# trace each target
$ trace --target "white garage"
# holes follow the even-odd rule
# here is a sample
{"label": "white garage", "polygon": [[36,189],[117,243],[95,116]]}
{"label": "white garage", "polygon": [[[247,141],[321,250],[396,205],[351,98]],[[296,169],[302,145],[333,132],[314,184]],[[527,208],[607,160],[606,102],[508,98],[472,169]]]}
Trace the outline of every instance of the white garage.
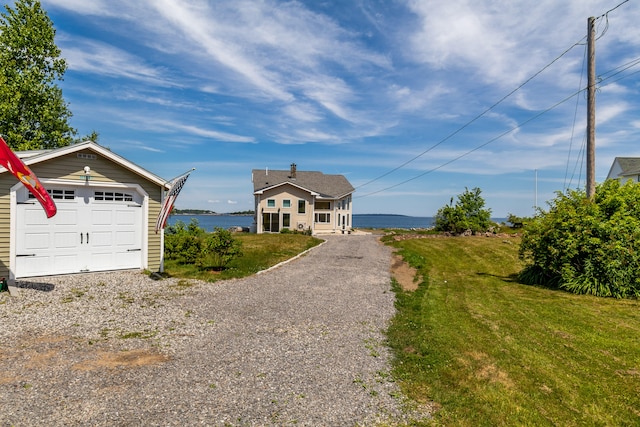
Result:
{"label": "white garage", "polygon": [[16,192],[15,277],[21,277],[134,268],[143,268],[143,203],[144,195],[138,193],[135,188],[83,187],[48,186],[44,185],[50,191],[58,209],[57,214],[48,220],[40,205],[22,185]]}
{"label": "white garage", "polygon": [[4,237],[9,242],[7,255],[0,246],[0,259],[10,280],[26,277],[124,269],[147,269],[159,272],[162,268],[162,233],[156,234],[154,228],[163,192],[166,188],[165,181],[92,142],[88,142],[49,151],[16,153],[33,170],[56,203],[57,214],[48,219],[39,203],[24,186],[3,169],[0,173],[0,187],[6,188],[8,197],[0,197],[0,210],[9,214],[4,228],[0,217],[0,245]]}

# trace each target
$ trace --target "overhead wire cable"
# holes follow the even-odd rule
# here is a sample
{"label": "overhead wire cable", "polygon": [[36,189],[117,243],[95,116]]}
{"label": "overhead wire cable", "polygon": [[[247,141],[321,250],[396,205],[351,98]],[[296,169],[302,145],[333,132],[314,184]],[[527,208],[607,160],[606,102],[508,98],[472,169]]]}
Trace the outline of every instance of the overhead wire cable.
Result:
{"label": "overhead wire cable", "polygon": [[[355,188],[361,188],[389,175],[416,160],[453,137],[488,113],[556,62],[577,46],[583,44],[582,41],[586,39],[586,35],[563,52],[556,58],[498,101],[453,132],[426,150],[410,159],[399,166]],[[444,167],[488,145],[498,139],[512,132],[552,110],[582,92],[584,90],[579,91],[562,100],[545,110],[505,132],[477,147],[437,167],[418,175],[388,187],[359,196],[355,196],[355,198],[361,198],[387,191],[412,181]],[[608,14],[629,1],[630,0],[626,0],[609,10],[597,18],[607,17],[606,25],[600,37],[604,35],[608,29]]]}
{"label": "overhead wire cable", "polygon": [[[564,180],[564,187],[566,190],[567,184],[567,178],[569,171],[569,167],[571,155],[575,133],[575,129],[577,121],[578,110],[580,99],[579,95],[576,98],[576,103],[574,112],[574,116],[572,125],[570,141]],[[581,70],[580,79],[578,87],[581,89],[585,72],[585,68],[587,53],[587,49],[585,45],[585,51],[583,56],[583,60]]]}
{"label": "overhead wire cable", "polygon": [[[616,72],[610,75],[605,78],[601,78],[599,86],[604,87],[614,83],[637,73],[638,71],[624,76],[620,78],[606,84],[601,84],[606,82],[612,78],[635,66],[640,65],[640,58],[636,59],[628,62],[622,66],[621,66],[613,70],[617,70]],[[604,74],[608,74],[608,72]]]}
{"label": "overhead wire cable", "polygon": [[[548,108],[522,122],[484,143],[436,167],[426,171],[418,175],[388,187],[359,196],[354,196],[354,198],[363,198],[389,190],[405,184],[442,168],[490,144],[529,123],[561,105],[569,100],[573,97],[578,95],[586,90],[586,88],[577,91]],[[624,68],[611,75],[607,79],[619,74],[624,71],[636,65],[640,64],[640,59],[634,60],[624,64]],[[584,143],[580,151],[576,163],[576,167],[582,157],[582,153],[584,150]],[[583,165],[580,163],[580,175],[581,175]],[[618,81],[629,76],[627,75],[615,81]],[[570,181],[570,185],[573,180],[573,175]],[[573,173],[575,176],[575,167]],[[615,70],[619,68],[618,66]],[[610,72],[609,70],[606,74]]]}
{"label": "overhead wire cable", "polygon": [[576,42],[549,63],[499,100],[466,123],[424,151],[398,166],[375,178],[356,187],[356,188],[361,188],[387,176],[399,170],[426,154],[447,141],[462,131],[481,118],[519,90],[547,69],[573,49],[575,47],[582,44],[582,42],[586,37],[585,35],[580,41]]}
{"label": "overhead wire cable", "polygon": [[475,152],[520,128],[561,105],[585,90],[586,89],[581,89],[558,102],[550,107],[509,129],[503,132],[495,137],[472,149],[440,165],[413,177],[385,188],[378,190],[359,196],[354,196],[354,198],[363,198],[393,189],[438,170]]}
{"label": "overhead wire cable", "polygon": [[610,9],[600,16],[597,18],[601,18],[608,15],[611,12],[615,10],[623,5],[629,1],[630,0],[625,0],[619,4],[611,9]]}
{"label": "overhead wire cable", "polygon": [[585,160],[585,156],[584,154],[586,147],[586,133],[585,131],[583,138],[581,146],[576,159],[571,177],[569,183],[565,188],[565,190],[571,187],[571,185],[576,174],[576,170],[579,166],[578,180],[576,188],[580,187],[581,178]]}

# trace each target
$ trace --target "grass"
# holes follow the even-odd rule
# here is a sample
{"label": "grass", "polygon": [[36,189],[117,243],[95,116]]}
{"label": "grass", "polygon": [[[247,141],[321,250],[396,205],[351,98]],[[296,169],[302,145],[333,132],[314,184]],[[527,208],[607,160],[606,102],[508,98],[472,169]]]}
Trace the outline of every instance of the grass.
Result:
{"label": "grass", "polygon": [[504,425],[601,425],[640,425],[640,302],[636,300],[618,300],[575,295],[564,292],[522,285],[517,282],[516,275],[521,266],[517,256],[519,238],[424,238],[391,243],[426,279],[414,293],[405,292],[395,285],[398,312],[389,329],[389,341],[395,353],[394,375],[407,395],[416,402],[433,402],[439,409],[430,423],[416,425],[491,426]]}
{"label": "grass", "polygon": [[193,265],[179,264],[172,260],[165,260],[165,276],[187,278],[213,282],[226,279],[246,277],[268,268],[293,257],[304,251],[321,243],[322,239],[300,234],[269,234],[239,233],[233,236],[241,241],[243,256],[237,258],[230,262],[225,269],[219,271],[209,270],[202,270]]}

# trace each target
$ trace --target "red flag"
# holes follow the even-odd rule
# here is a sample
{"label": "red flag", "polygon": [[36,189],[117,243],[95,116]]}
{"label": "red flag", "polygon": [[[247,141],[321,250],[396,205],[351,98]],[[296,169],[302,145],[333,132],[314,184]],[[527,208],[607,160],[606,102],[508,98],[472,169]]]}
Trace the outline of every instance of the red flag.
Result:
{"label": "red flag", "polygon": [[0,165],[4,167],[10,172],[31,192],[44,208],[47,218],[50,218],[56,214],[57,210],[56,205],[46,190],[42,185],[36,176],[15,154],[8,146],[2,137],[0,137]]}
{"label": "red flag", "polygon": [[194,169],[177,178],[173,180],[173,183],[167,195],[164,200],[156,222],[155,232],[158,233],[160,229],[164,229],[168,218],[170,213],[177,198],[188,177],[193,170]]}

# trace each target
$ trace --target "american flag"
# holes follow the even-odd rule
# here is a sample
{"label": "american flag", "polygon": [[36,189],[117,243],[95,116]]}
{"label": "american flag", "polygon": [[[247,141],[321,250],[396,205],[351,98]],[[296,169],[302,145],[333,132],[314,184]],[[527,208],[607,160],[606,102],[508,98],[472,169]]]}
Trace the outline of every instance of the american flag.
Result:
{"label": "american flag", "polygon": [[156,222],[155,232],[158,233],[160,230],[165,228],[166,222],[177,198],[186,181],[193,169],[192,170],[174,179],[170,189],[164,200]]}

